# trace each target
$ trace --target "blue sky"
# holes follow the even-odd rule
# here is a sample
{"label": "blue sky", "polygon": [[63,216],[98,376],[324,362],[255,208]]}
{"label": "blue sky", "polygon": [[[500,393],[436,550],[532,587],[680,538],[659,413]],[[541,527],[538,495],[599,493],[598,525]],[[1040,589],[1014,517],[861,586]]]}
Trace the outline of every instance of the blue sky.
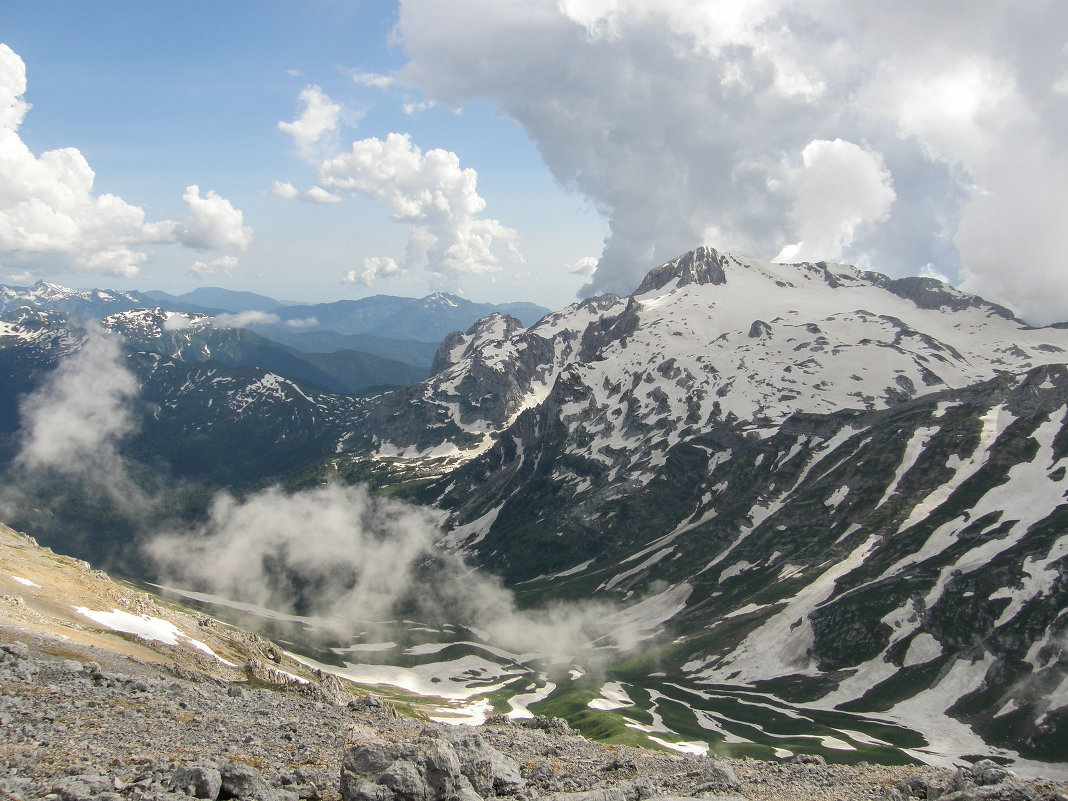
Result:
{"label": "blue sky", "polygon": [[[186,211],[181,195],[191,183],[215,192],[241,212],[253,235],[247,249],[226,252],[150,245],[135,277],[71,267],[62,253],[37,256],[0,252],[0,282],[42,278],[72,285],[157,288],[180,293],[201,285],[218,285],[300,300],[331,300],[379,293],[420,296],[440,288],[491,302],[528,299],[558,308],[574,300],[584,278],[568,273],[564,266],[600,253],[606,221],[582,195],[558,186],[520,126],[483,101],[468,103],[459,111],[437,106],[405,112],[404,105],[426,102],[415,88],[363,86],[351,77],[357,73],[388,75],[405,63],[405,50],[391,37],[397,11],[395,2],[226,3],[30,2],[5,2],[0,38],[26,65],[28,111],[18,133],[34,155],[57,148],[77,147],[95,173],[94,194],[111,193],[145,210],[147,220],[180,219]],[[361,274],[364,259],[384,256],[403,259],[409,234],[385,203],[357,195],[329,205],[286,200],[271,193],[273,182],[290,182],[303,189],[315,183],[316,171],[277,124],[298,118],[300,92],[311,84],[343,107],[339,121],[338,142],[405,132],[422,151],[441,148],[458,154],[460,167],[477,171],[477,192],[486,202],[485,215],[517,231],[522,262],[500,262],[500,273],[432,275],[419,268],[372,282],[341,283],[351,270]],[[230,255],[238,264],[201,277],[190,266]],[[531,280],[531,269],[553,280]]]}
{"label": "blue sky", "polygon": [[450,290],[480,301],[532,300],[557,309],[582,294],[631,291],[649,268],[702,243],[765,259],[843,261],[893,275],[932,275],[1009,306],[1032,322],[1068,321],[1068,43],[1068,5],[1051,0],[1016,2],[858,4],[844,0],[483,0],[339,2],[3,2],[0,40],[0,214],[0,282],[21,283],[43,278],[73,285],[187,290],[199,285],[218,285],[304,301]]}

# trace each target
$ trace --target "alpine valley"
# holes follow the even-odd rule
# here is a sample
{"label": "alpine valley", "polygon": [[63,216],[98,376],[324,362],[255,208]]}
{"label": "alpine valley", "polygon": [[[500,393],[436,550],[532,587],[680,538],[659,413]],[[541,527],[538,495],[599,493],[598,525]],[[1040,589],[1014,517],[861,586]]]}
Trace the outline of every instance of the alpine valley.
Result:
{"label": "alpine valley", "polygon": [[[619,653],[598,673],[574,663],[555,673],[534,655],[505,652],[472,628],[412,625],[413,639],[305,649],[308,663],[357,678],[405,670],[427,677],[450,658],[469,671],[467,701],[482,694],[486,704],[560,715],[596,737],[767,757],[812,751],[839,761],[929,761],[984,754],[1050,774],[1068,759],[1068,327],[1030,327],[1007,310],[928,278],[895,279],[833,263],[778,265],[701,248],[653,269],[630,297],[592,297],[530,324],[497,312],[443,338],[425,378],[386,370],[364,384],[404,385],[354,394],[356,357],[306,359],[298,349],[143,296],[102,316],[103,328],[123,337],[125,366],[138,381],[137,424],[120,449],[132,462],[181,486],[247,492],[279,481],[287,490],[358,481],[433,510],[441,525],[440,547],[499,577],[527,608],[601,598],[649,628],[639,649]],[[15,484],[19,400],[91,336],[62,309],[23,301],[7,304],[0,333],[2,454]],[[121,558],[129,549],[106,514],[75,537],[64,533],[40,497],[33,510],[7,522],[66,550],[136,572],[152,566]],[[228,600],[189,593],[185,597],[225,606]],[[377,335],[397,337],[402,329],[383,326]],[[362,669],[370,653],[386,665]],[[188,489],[186,501],[195,515],[197,492]]]}

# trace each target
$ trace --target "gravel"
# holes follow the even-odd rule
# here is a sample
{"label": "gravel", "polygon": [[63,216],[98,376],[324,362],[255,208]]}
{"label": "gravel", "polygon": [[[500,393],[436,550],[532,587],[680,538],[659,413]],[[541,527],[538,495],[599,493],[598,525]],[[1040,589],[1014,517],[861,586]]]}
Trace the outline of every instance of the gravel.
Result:
{"label": "gravel", "polygon": [[990,762],[955,772],[929,767],[827,765],[813,758],[776,763],[678,755],[589,742],[557,720],[492,718],[484,727],[460,729],[397,715],[390,705],[373,697],[352,697],[334,684],[276,685],[255,681],[231,683],[177,666],[163,667],[109,652],[90,653],[69,649],[61,640],[29,635],[24,641],[0,644],[0,798],[128,801],[201,798],[246,798],[274,801],[342,798],[342,758],[377,747],[385,755],[374,776],[352,778],[350,784],[382,801],[438,801],[438,797],[399,794],[427,792],[418,779],[421,748],[455,752],[466,777],[463,786],[481,791],[461,798],[509,797],[521,801],[643,801],[650,798],[763,799],[767,801],[942,798],[946,801],[1005,798],[1026,801],[1068,801],[1068,786],[1047,780],[1022,781]]}

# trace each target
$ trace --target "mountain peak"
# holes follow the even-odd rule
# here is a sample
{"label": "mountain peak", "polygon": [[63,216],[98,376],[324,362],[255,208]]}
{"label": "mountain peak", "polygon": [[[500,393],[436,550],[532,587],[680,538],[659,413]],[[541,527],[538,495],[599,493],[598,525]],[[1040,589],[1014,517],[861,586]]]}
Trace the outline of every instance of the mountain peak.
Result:
{"label": "mountain peak", "polygon": [[721,285],[727,282],[724,270],[727,258],[711,247],[701,246],[696,249],[680,256],[655,268],[649,272],[634,294],[639,295],[662,288],[675,280],[678,287],[690,284],[706,284]]}

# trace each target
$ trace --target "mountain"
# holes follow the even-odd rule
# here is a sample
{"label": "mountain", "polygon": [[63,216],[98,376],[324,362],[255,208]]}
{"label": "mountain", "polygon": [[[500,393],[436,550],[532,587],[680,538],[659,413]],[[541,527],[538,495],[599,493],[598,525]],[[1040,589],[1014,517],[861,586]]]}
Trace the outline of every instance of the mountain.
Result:
{"label": "mountain", "polygon": [[306,353],[327,353],[343,350],[356,351],[422,368],[429,366],[440,339],[453,331],[466,329],[477,320],[497,312],[515,316],[529,326],[548,313],[548,309],[526,302],[498,304],[478,303],[440,292],[420,299],[379,295],[368,298],[319,304],[289,304],[256,293],[205,286],[179,296],[160,291],[126,292],[99,289],[79,291],[42,281],[31,287],[0,286],[0,315],[8,319],[19,310],[54,311],[77,318],[100,320],[116,312],[156,308],[193,315],[216,315],[264,312],[263,319],[246,326],[260,335]]}
{"label": "mountain", "polygon": [[327,330],[308,332],[300,332],[281,326],[264,327],[253,325],[249,329],[257,332],[262,331],[264,336],[299,351],[306,353],[331,353],[343,350],[356,351],[405,363],[429,371],[439,343],[421,341],[413,339],[393,339],[367,334],[342,334]]}
{"label": "mountain", "polygon": [[151,291],[144,293],[158,304],[168,309],[178,311],[218,311],[230,313],[237,313],[251,311],[269,311],[284,304],[272,298],[248,291],[237,291],[216,287],[199,287],[178,297],[162,291]]}
{"label": "mountain", "polygon": [[175,313],[156,308],[132,310],[111,315],[101,322],[106,329],[119,334],[136,350],[173,356],[187,363],[217,362],[230,367],[254,366],[315,385],[336,393],[356,394],[375,387],[410,384],[425,377],[426,370],[400,362],[352,350],[341,350],[325,353],[304,353],[270,340],[246,329],[218,327],[205,315]]}
{"label": "mountain", "polygon": [[[123,365],[135,376],[139,389],[137,415],[141,421],[125,446],[146,464],[163,465],[170,474],[225,485],[240,485],[305,467],[333,453],[352,420],[369,401],[353,395],[377,385],[415,381],[426,372],[411,366],[345,350],[329,354],[302,354],[242,329],[214,328],[209,317],[168,312],[157,308],[132,310],[105,317],[100,325],[123,338]],[[81,350],[89,334],[59,314],[37,312],[13,322],[0,322],[0,458],[11,459],[16,445],[10,438],[18,428],[20,397],[36,389],[63,358]]]}
{"label": "mountain", "polygon": [[44,281],[39,281],[31,287],[21,287],[0,285],[0,316],[21,308],[33,310],[54,311],[79,318],[98,319],[116,312],[156,305],[148,295],[137,292],[125,292],[95,289],[83,291],[71,289]]}
{"label": "mountain", "polygon": [[[498,312],[443,337],[426,380],[372,397],[352,398],[320,391],[261,369],[192,362],[142,346],[127,356],[147,406],[128,449],[145,465],[156,457],[180,475],[223,484],[280,478],[310,487],[331,479],[366,481],[434,507],[447,532],[441,544],[496,574],[528,604],[577,598],[653,603],[669,618],[667,636],[609,670],[604,680],[546,681],[539,709],[589,722],[591,710],[618,710],[628,728],[763,756],[803,745],[816,722],[839,733],[817,738],[825,753],[891,745],[909,758],[982,754],[1054,764],[1068,761],[1068,328],[1028,326],[1005,309],[931,279],[896,279],[838,264],[773,264],[701,248],[653,269],[631,297],[593,297],[531,324]],[[4,331],[0,355],[17,368],[30,352],[59,353],[78,345],[43,313]]]}
{"label": "mountain", "polygon": [[579,736],[563,721],[537,717],[516,703],[479,727],[446,725],[457,720],[454,704],[380,686],[368,690],[317,669],[283,645],[188,606],[112,580],[100,570],[37,546],[31,539],[0,525],[0,679],[4,686],[4,722],[0,735],[8,769],[0,777],[0,793],[6,798],[110,798],[114,799],[259,798],[399,799],[396,776],[405,776],[405,797],[482,799],[536,797],[557,801],[598,798],[740,798],[767,797],[769,786],[779,799],[813,799],[831,787],[837,800],[864,801],[881,796],[896,797],[1009,798],[1025,801],[1055,801],[1068,786],[1046,780],[1021,780],[987,760],[959,770],[878,765],[821,765],[810,756],[776,763],[594,743]]}
{"label": "mountain", "polygon": [[[421,299],[377,295],[369,298],[303,306],[290,306],[274,309],[273,313],[281,319],[281,323],[271,326],[257,326],[257,330],[266,335],[282,326],[296,327],[300,331],[328,330],[347,335],[367,334],[394,339],[416,340],[437,343],[449,333],[467,328],[478,319],[500,311],[499,307],[486,303],[476,303],[457,296],[439,292]],[[529,325],[549,312],[533,303],[507,304],[508,309]]]}
{"label": "mountain", "polygon": [[428,381],[381,397],[344,445],[355,464],[390,461],[381,481],[419,469],[445,474],[417,496],[447,512],[447,547],[458,548],[532,599],[596,596],[625,599],[667,589],[680,604],[672,625],[678,639],[649,657],[668,678],[656,685],[664,699],[692,698],[687,689],[738,685],[810,708],[869,713],[898,722],[919,720],[927,738],[949,750],[991,747],[1040,760],[1068,760],[1068,427],[1068,330],[1027,326],[1004,309],[930,279],[900,279],[833,264],[774,265],[701,248],[653,270],[632,296],[591,298],[527,327],[499,314],[443,341]]}

